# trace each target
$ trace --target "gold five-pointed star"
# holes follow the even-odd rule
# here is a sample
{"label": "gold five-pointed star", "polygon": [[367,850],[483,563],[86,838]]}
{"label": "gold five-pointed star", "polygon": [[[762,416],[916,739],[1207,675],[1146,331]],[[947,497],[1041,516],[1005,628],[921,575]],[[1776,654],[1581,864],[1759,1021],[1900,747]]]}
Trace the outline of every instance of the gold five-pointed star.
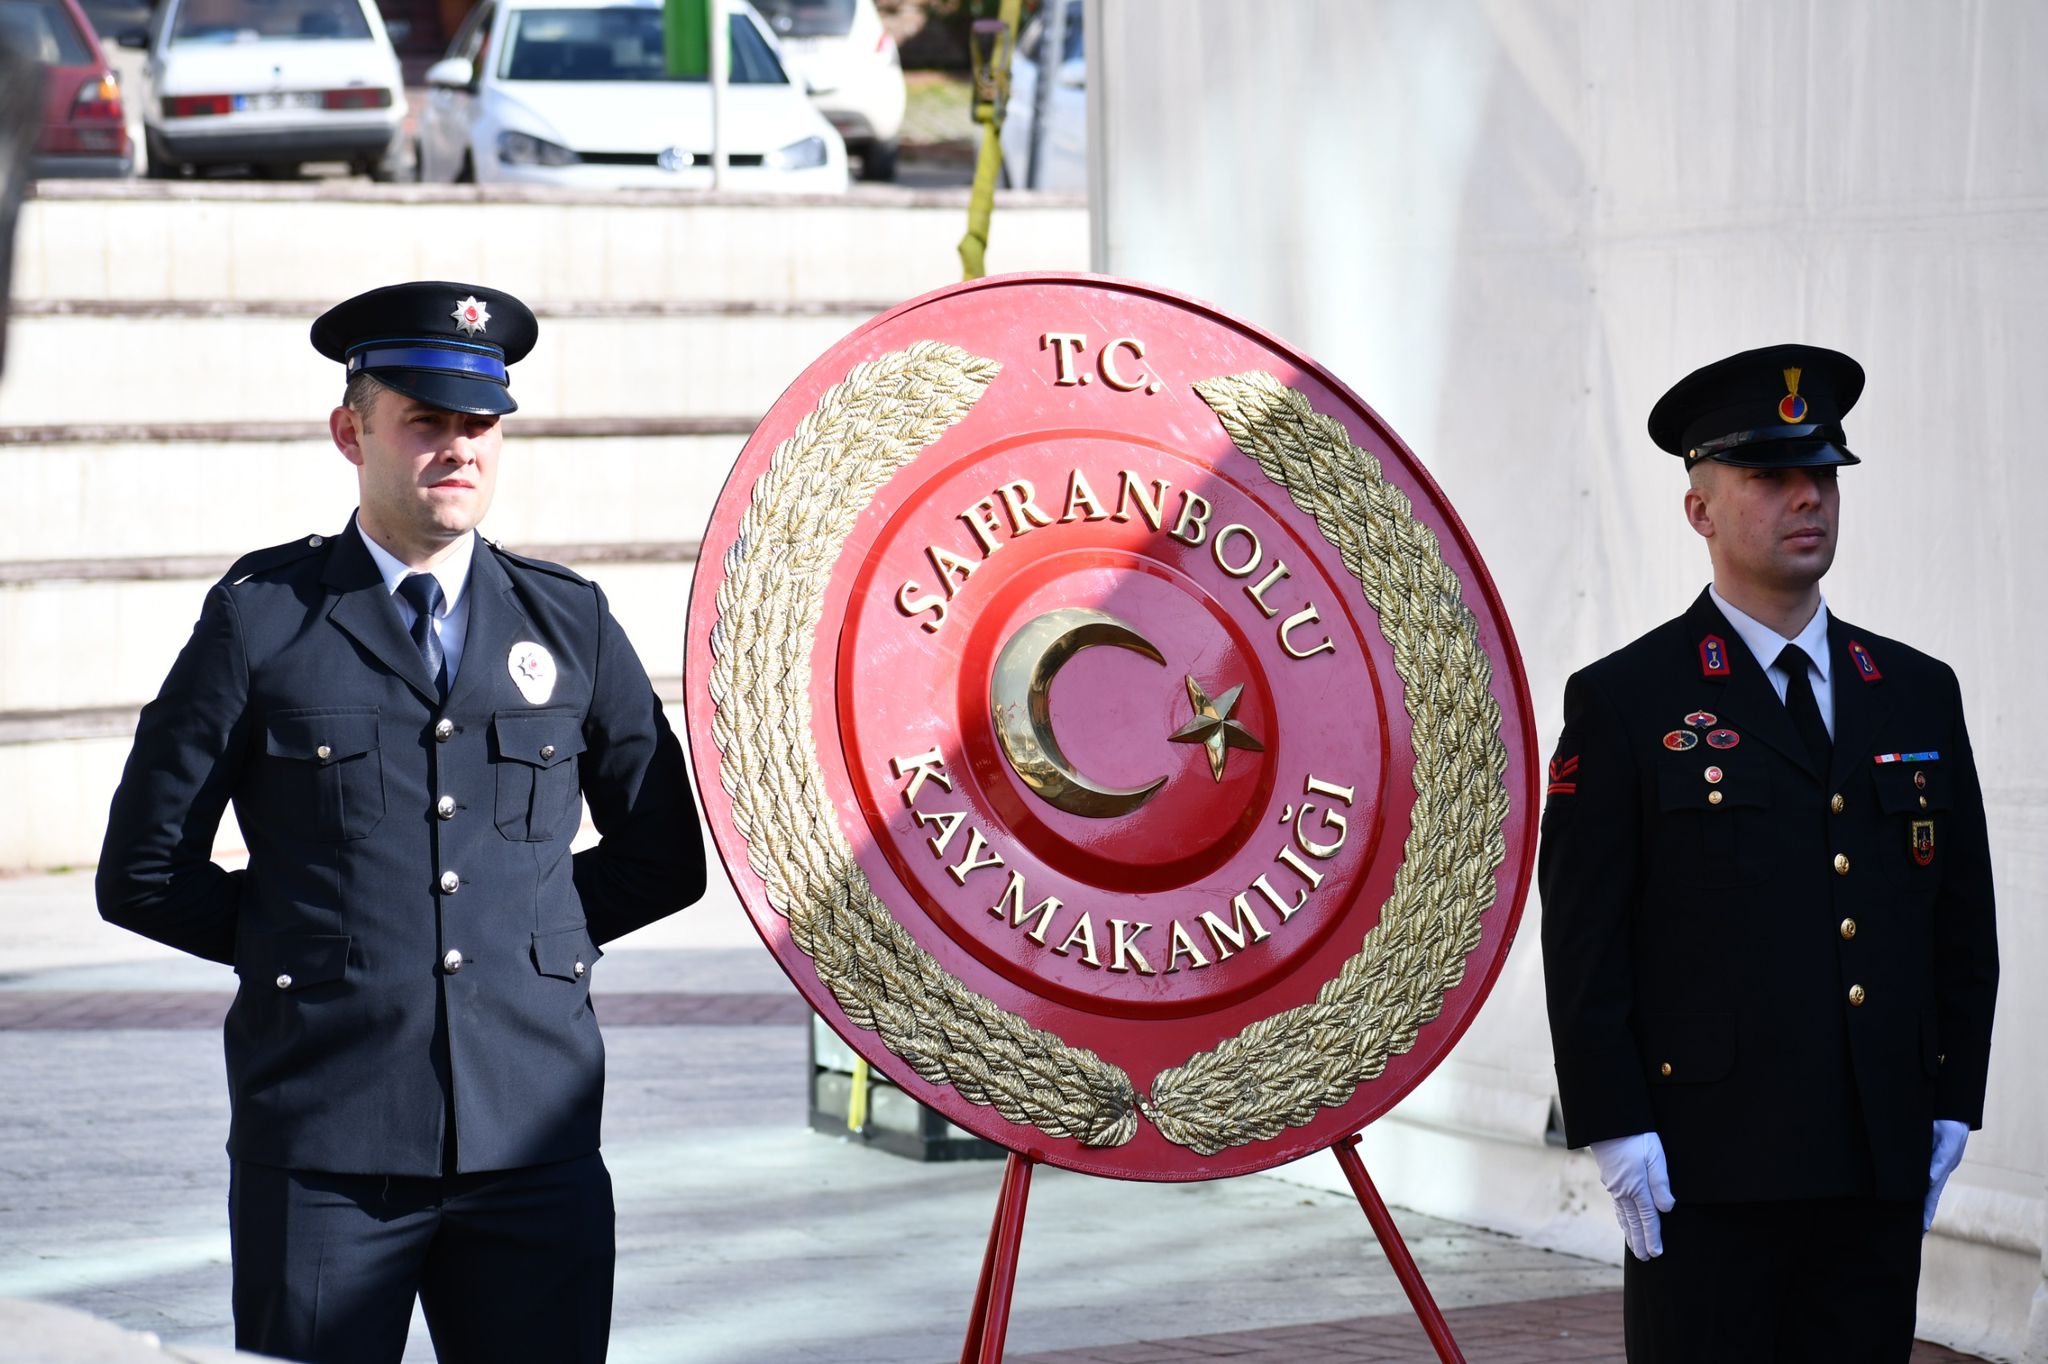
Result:
{"label": "gold five-pointed star", "polygon": [[1202,743],[1206,747],[1213,778],[1219,782],[1223,779],[1227,750],[1233,747],[1261,753],[1264,745],[1237,720],[1230,717],[1243,689],[1243,684],[1236,685],[1212,701],[1199,682],[1191,675],[1185,679],[1194,717],[1170,737],[1174,743]]}

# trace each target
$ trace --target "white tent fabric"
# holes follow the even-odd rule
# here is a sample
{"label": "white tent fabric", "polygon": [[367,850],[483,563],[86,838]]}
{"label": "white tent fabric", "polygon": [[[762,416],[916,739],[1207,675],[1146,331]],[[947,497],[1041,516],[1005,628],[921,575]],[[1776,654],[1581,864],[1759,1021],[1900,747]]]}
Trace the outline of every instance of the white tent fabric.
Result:
{"label": "white tent fabric", "polygon": [[[1921,1329],[2001,1358],[2048,1360],[2048,1291],[2040,1277],[2048,1154],[2048,996],[2034,986],[2048,963],[2048,733],[2038,707],[2048,668],[2048,465],[2025,432],[2048,352],[2048,7],[2019,0],[1978,3],[1617,0],[1092,0],[1087,22],[1095,268],[1202,296],[1285,337],[1325,363],[1388,419],[1427,465],[1475,536],[1517,627],[1547,754],[1568,672],[1682,610],[1708,577],[1706,554],[1681,519],[1682,468],[1647,441],[1644,417],[1667,384],[1703,362],[1748,347],[1795,339],[1844,349],[1866,365],[1869,389],[1845,425],[1863,465],[1844,474],[1842,552],[1824,590],[1839,614],[1944,657],[1959,671],[1990,808],[2005,967],[1987,1129],[1973,1137],[1928,1253]],[[1393,1198],[1573,1244],[1617,1245],[1603,1205],[1566,1207],[1588,1187],[1542,1146],[1551,1090],[1533,896],[1508,971],[1461,1049],[1379,1140]]]}

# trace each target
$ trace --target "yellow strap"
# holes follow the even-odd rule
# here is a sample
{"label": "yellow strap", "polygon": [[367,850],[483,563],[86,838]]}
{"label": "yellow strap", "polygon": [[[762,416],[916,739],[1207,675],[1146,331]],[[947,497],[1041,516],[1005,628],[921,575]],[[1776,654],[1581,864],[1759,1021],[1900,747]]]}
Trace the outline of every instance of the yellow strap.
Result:
{"label": "yellow strap", "polygon": [[985,256],[996,183],[1001,164],[1000,129],[1009,88],[1008,70],[1021,15],[1022,0],[1000,0],[999,15],[1011,40],[1004,43],[998,55],[1002,70],[993,73],[997,95],[983,128],[970,200],[967,231],[957,247],[963,266],[963,281],[985,276]]}
{"label": "yellow strap", "polygon": [[847,1121],[849,1131],[858,1133],[864,1129],[867,1117],[870,1066],[865,1058],[857,1058],[853,1069]]}

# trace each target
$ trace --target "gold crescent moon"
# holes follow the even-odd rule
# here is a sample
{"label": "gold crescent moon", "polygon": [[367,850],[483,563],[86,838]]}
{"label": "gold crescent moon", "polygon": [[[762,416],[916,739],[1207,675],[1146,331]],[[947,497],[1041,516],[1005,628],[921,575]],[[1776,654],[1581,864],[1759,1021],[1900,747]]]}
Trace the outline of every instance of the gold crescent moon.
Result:
{"label": "gold crescent moon", "polygon": [[1090,608],[1071,607],[1053,610],[1028,621],[1007,640],[998,655],[990,684],[991,711],[999,741],[1012,768],[1033,793],[1056,808],[1090,818],[1115,818],[1138,808],[1168,780],[1164,775],[1139,788],[1114,788],[1095,783],[1075,769],[1062,752],[1050,720],[1050,690],[1055,675],[1072,656],[1085,648],[1102,645],[1124,648],[1164,664],[1163,655],[1134,628],[1110,614]]}

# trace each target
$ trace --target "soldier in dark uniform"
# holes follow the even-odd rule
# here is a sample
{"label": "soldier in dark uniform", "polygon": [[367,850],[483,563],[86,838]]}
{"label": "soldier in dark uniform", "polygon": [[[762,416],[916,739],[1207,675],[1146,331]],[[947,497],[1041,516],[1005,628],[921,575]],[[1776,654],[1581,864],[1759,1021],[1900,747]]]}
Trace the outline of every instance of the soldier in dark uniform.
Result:
{"label": "soldier in dark uniform", "polygon": [[1789,345],[1742,353],[1693,372],[1660,400],[1649,419],[1652,439],[1687,465],[1686,519],[1707,542],[1714,582],[1685,613],[1569,679],[1564,729],[1550,767],[1539,868],[1547,997],[1567,1142],[1593,1148],[1626,1235],[1624,1318],[1631,1361],[1906,1361],[1911,1349],[1921,1236],[1983,1106],[1997,969],[1992,882],[1980,788],[1954,673],[1937,659],[1831,615],[1818,589],[1837,544],[1838,468],[1856,463],[1840,424],[1862,389],[1862,368],[1836,351]]}
{"label": "soldier in dark uniform", "polygon": [[[493,494],[510,365],[532,349],[538,327],[518,299],[470,284],[416,283],[376,290],[336,306],[312,326],[314,347],[347,366],[348,391],[328,422],[335,444],[358,471],[360,506],[347,528],[245,556],[210,590],[191,639],[147,708],[112,808],[96,889],[105,919],[236,970],[241,983],[224,1028],[232,1111],[230,1204],[237,1346],[299,1361],[397,1361],[417,1294],[442,1361],[600,1361],[607,1350],[614,1255],[612,1186],[598,1150],[604,1052],[588,992],[602,944],[693,902],[705,886],[703,853],[681,752],[643,668],[597,587],[565,568],[511,554],[475,533]],[[217,824],[230,801],[250,853],[246,870],[227,871],[210,860]],[[571,856],[585,800],[601,841]]]}

